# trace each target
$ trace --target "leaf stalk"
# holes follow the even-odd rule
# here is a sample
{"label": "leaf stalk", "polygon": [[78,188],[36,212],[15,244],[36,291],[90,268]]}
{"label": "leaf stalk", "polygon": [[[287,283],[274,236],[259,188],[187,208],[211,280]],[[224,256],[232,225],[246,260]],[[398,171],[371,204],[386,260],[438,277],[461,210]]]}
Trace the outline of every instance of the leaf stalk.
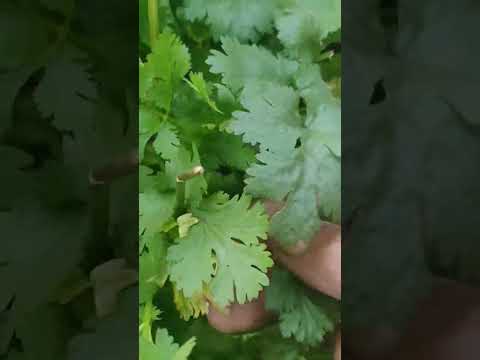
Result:
{"label": "leaf stalk", "polygon": [[176,213],[179,214],[183,211],[185,206],[186,182],[196,177],[204,174],[204,168],[201,166],[196,166],[190,170],[181,174],[176,177]]}
{"label": "leaf stalk", "polygon": [[153,44],[156,38],[159,31],[158,7],[158,0],[148,0],[148,13],[149,29],[150,43],[150,47],[153,47]]}

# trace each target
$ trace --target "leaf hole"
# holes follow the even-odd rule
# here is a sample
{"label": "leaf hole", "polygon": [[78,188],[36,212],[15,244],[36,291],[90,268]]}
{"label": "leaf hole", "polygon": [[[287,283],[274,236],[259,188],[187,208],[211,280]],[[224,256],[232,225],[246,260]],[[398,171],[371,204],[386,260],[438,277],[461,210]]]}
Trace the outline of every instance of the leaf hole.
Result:
{"label": "leaf hole", "polygon": [[295,147],[297,149],[301,147],[302,146],[302,142],[301,138],[298,138],[296,142]]}

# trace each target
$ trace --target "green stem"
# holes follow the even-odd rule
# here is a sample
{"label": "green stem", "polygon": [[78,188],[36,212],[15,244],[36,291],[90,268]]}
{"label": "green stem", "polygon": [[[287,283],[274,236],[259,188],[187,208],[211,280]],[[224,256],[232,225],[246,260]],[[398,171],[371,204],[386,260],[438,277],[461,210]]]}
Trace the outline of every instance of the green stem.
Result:
{"label": "green stem", "polygon": [[185,181],[179,180],[177,177],[176,186],[176,212],[179,216],[183,210],[185,205],[185,201],[186,185]]}
{"label": "green stem", "polygon": [[158,0],[148,0],[148,15],[149,27],[150,43],[150,47],[152,47],[155,40],[159,31],[158,7]]}
{"label": "green stem", "polygon": [[177,176],[176,181],[176,215],[181,215],[185,207],[186,182],[191,179],[195,177],[203,175],[205,169],[201,166],[196,166],[189,171],[184,173]]}
{"label": "green stem", "polygon": [[184,173],[177,176],[177,183],[178,181],[182,181],[184,182],[189,180],[195,177],[200,176],[204,174],[204,168],[201,166],[196,166],[189,171]]}

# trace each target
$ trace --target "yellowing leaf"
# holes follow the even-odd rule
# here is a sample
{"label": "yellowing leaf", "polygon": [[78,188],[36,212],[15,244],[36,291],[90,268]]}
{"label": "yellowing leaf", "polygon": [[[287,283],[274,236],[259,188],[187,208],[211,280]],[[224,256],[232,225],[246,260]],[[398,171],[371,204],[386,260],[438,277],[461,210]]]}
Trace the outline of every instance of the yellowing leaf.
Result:
{"label": "yellowing leaf", "polygon": [[199,222],[199,219],[195,218],[191,213],[188,213],[178,217],[177,221],[179,232],[179,237],[181,238],[185,238],[183,237],[187,236],[188,232],[191,227]]}
{"label": "yellowing leaf", "polygon": [[203,290],[188,298],[184,296],[183,292],[179,290],[174,286],[173,288],[174,294],[174,301],[178,311],[183,319],[188,321],[191,318],[198,318],[199,316],[207,314],[209,306],[207,301],[208,289],[205,285]]}

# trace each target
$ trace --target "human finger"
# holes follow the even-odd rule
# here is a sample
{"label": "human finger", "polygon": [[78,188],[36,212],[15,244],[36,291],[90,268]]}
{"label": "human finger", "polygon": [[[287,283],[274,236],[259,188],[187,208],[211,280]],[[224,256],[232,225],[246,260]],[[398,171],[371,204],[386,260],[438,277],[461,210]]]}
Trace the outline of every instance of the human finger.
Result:
{"label": "human finger", "polygon": [[265,309],[265,297],[263,291],[258,299],[245,304],[232,304],[225,313],[211,306],[210,307],[208,317],[209,324],[220,332],[228,334],[234,334],[253,331],[261,328],[276,318],[273,313],[269,312]]}
{"label": "human finger", "polygon": [[340,226],[333,224],[325,223],[317,234],[307,246],[304,251],[298,254],[289,254],[274,240],[269,240],[268,245],[274,259],[300,278],[309,286],[336,299],[341,299],[341,231]]}

